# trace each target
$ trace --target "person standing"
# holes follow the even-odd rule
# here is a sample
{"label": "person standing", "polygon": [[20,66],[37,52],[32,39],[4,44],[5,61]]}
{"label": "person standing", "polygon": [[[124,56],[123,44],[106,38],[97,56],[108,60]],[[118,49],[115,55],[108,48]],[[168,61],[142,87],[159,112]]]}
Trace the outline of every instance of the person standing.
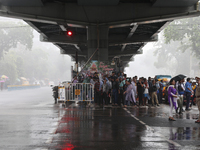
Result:
{"label": "person standing", "polygon": [[157,78],[156,80],[155,78],[157,90],[157,97],[159,103],[160,101],[159,91],[160,87],[160,83]]}
{"label": "person standing", "polygon": [[111,94],[112,96],[111,92],[112,94],[112,82],[110,77],[108,77],[108,79],[107,84],[109,89],[108,94],[108,103],[110,103],[110,98],[112,98]]}
{"label": "person standing", "polygon": [[130,103],[128,100],[125,99],[127,98],[126,95],[127,95],[126,91],[129,84],[127,80],[126,79],[124,86],[123,85],[124,94],[123,92],[124,96],[123,94],[124,98],[124,103],[123,107],[127,107],[127,104],[129,107]]}
{"label": "person standing", "polygon": [[151,93],[150,89],[152,89],[152,85],[153,87],[152,82],[152,81],[151,77],[148,77],[148,83],[149,87],[148,92],[149,90],[150,101],[149,99],[148,104],[151,104],[152,100],[151,99]]}
{"label": "person standing", "polygon": [[144,86],[142,82],[142,78],[139,78],[139,80],[137,84],[137,89],[139,100],[139,105],[144,105],[143,100]]}
{"label": "person standing", "polygon": [[148,83],[150,89],[152,86],[152,81],[151,77],[148,77]]}
{"label": "person standing", "polygon": [[133,95],[134,93],[133,97],[134,95],[133,100],[134,98],[136,102],[137,94],[137,83],[135,82],[137,82],[134,76],[131,83],[133,87]]}
{"label": "person standing", "polygon": [[94,85],[95,83],[92,76],[88,77],[90,78],[90,83]]}
{"label": "person standing", "polygon": [[96,78],[96,81],[98,82],[96,82],[94,87],[95,91],[95,105],[99,104],[100,106],[100,98],[101,94],[100,91],[100,85],[99,78]]}
{"label": "person standing", "polygon": [[187,78],[187,81],[185,85],[185,89],[186,99],[186,109],[184,110],[189,111],[192,109],[189,109],[189,107],[191,96],[193,93],[193,91],[191,85],[191,79],[189,78]]}
{"label": "person standing", "polygon": [[127,104],[129,104],[131,102],[135,105],[136,105],[136,101],[134,97],[133,89],[133,85],[132,85],[130,80],[128,81],[127,82],[127,88],[125,92],[123,93],[126,94],[125,101],[125,105],[124,105],[126,108]]}
{"label": "person standing", "polygon": [[200,78],[198,78],[198,86],[196,88],[196,93],[195,91],[196,99],[196,104],[198,108],[199,112],[199,117],[197,121],[194,122],[196,123],[200,123]]}
{"label": "person standing", "polygon": [[159,99],[158,97],[159,100],[160,105],[162,102],[163,94],[163,90],[164,84],[162,79],[159,84],[160,85],[159,90]]}
{"label": "person standing", "polygon": [[178,103],[178,108],[176,110],[176,113],[178,113],[178,109],[179,107],[179,114],[182,114],[183,107],[182,109],[183,105],[183,101],[184,93],[185,89],[183,84],[184,80],[185,79],[183,79],[179,81],[178,85],[178,89],[179,99],[177,101]]}
{"label": "person standing", "polygon": [[124,84],[123,79],[121,76],[119,79],[120,80],[119,83],[119,89],[120,91],[118,100],[118,104],[120,107],[122,102],[124,105],[123,94],[124,93],[123,88]]}
{"label": "person standing", "polygon": [[[108,95],[109,88],[106,80],[104,80],[104,82],[102,86],[103,90],[102,88],[103,96],[102,100],[106,101],[105,102],[106,107],[108,104],[108,97],[107,99]],[[102,104],[104,103],[103,101]]]}
{"label": "person standing", "polygon": [[113,87],[114,101],[114,105],[116,105],[117,107],[118,103],[118,96],[120,92],[119,87],[118,79],[117,77],[113,83]]}
{"label": "person standing", "polygon": [[143,98],[144,97],[143,101],[144,105],[148,106],[147,103],[148,97],[149,99],[149,95],[148,92],[149,94],[148,88],[149,90],[149,86],[147,80],[148,79],[144,79],[144,90],[145,88],[144,92],[143,96],[144,94]]}
{"label": "person standing", "polygon": [[155,80],[152,81],[152,86],[150,90],[152,102],[152,106],[154,106],[154,101],[155,101],[157,106],[159,106],[157,95],[157,89]]}
{"label": "person standing", "polygon": [[196,95],[195,96],[196,90],[196,82],[193,82],[192,85],[192,89],[194,93],[195,94],[191,97],[191,101],[190,105],[191,109],[193,105],[195,105],[194,100],[194,99]]}
{"label": "person standing", "polygon": [[177,107],[177,101],[175,100],[179,97],[176,95],[177,90],[176,92],[175,84],[175,80],[172,79],[170,82],[170,84],[168,88],[168,100],[170,105],[169,116],[169,121],[176,121],[173,117],[172,110],[173,112],[173,108],[174,106],[176,111]]}

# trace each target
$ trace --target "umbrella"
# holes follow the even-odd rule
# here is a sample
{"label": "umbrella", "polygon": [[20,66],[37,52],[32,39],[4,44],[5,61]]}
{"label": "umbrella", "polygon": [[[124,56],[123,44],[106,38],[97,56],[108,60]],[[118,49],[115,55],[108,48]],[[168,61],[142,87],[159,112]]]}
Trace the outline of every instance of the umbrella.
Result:
{"label": "umbrella", "polygon": [[27,79],[23,77],[19,77],[23,80],[27,80]]}
{"label": "umbrella", "polygon": [[181,74],[177,75],[182,79],[186,78],[186,76]]}
{"label": "umbrella", "polygon": [[176,82],[181,80],[185,78],[187,76],[180,74],[176,76],[172,78],[172,79],[176,81]]}
{"label": "umbrella", "polygon": [[3,78],[7,79],[8,77],[6,75],[2,75],[1,78]]}
{"label": "umbrella", "polygon": [[6,82],[3,80],[1,80],[0,83],[2,82]]}

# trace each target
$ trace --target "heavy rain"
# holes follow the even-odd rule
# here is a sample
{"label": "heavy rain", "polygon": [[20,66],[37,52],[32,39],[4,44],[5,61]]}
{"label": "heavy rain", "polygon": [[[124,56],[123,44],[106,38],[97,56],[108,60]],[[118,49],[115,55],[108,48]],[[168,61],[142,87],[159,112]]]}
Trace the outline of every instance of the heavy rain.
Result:
{"label": "heavy rain", "polygon": [[[90,57],[86,58],[82,49],[81,44],[76,44],[64,43],[67,41],[48,41],[48,35],[52,34],[51,37],[63,36],[63,30],[66,30],[64,36],[69,37],[71,41],[75,40],[76,32],[71,31],[67,32],[64,25],[59,25],[59,30],[53,25],[44,26],[39,24],[41,31],[37,30],[30,23],[21,19],[13,19],[5,17],[0,17],[0,132],[1,136],[0,145],[0,149],[15,149],[19,150],[34,149],[60,149],[64,150],[81,149],[111,149],[115,150],[120,149],[151,149],[155,150],[168,149],[172,150],[185,149],[199,149],[200,135],[200,118],[199,114],[200,110],[200,35],[200,17],[192,17],[171,21],[159,31],[158,39],[147,42],[134,42],[142,45],[138,53],[134,53],[128,60],[122,60],[122,58],[127,56],[121,54],[130,50],[125,50],[108,61],[101,61],[95,58],[96,55],[101,55],[101,48],[96,54],[96,50]],[[70,50],[71,46],[76,49],[73,54],[67,54]],[[135,32],[141,28],[139,23],[135,29]],[[127,47],[127,43],[121,45],[120,49]],[[152,30],[157,33],[155,25]],[[80,32],[85,34],[85,30]],[[61,51],[66,50],[66,54]],[[147,25],[147,31],[150,32]],[[141,30],[139,35],[143,34]]]}

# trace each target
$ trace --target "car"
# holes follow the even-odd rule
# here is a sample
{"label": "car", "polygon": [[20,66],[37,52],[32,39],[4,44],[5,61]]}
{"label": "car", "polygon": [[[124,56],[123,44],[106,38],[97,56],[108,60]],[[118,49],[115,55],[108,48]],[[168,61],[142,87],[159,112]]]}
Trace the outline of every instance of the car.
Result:
{"label": "car", "polygon": [[169,82],[172,77],[170,76],[172,75],[156,75],[155,78],[156,79],[160,81],[161,80],[163,80],[165,82]]}
{"label": "car", "polygon": [[52,87],[55,85],[53,81],[49,81],[49,86]]}

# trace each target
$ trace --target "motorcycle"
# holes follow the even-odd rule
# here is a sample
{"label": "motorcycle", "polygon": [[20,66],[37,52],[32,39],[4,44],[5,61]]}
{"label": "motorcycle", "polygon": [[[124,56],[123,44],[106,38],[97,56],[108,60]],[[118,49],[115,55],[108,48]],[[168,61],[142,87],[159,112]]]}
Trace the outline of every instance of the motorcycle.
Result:
{"label": "motorcycle", "polygon": [[53,95],[52,94],[53,98],[54,96],[55,104],[57,104],[58,94],[58,86],[54,86],[52,89]]}

